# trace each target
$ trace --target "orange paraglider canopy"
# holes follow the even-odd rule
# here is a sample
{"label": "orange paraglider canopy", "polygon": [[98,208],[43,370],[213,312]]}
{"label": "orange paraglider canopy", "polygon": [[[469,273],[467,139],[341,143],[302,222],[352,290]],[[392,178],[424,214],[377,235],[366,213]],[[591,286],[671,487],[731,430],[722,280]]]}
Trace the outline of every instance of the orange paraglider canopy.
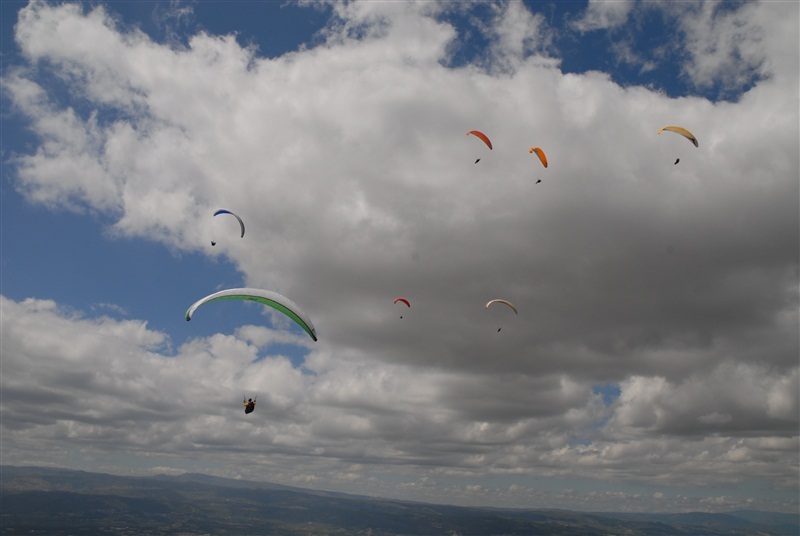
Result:
{"label": "orange paraglider canopy", "polygon": [[488,147],[491,151],[493,149],[492,144],[490,140],[485,134],[480,131],[476,130],[472,130],[467,133],[467,135],[473,135],[477,137],[483,141]]}
{"label": "orange paraglider canopy", "polygon": [[529,153],[535,153],[545,168],[549,167],[548,166],[548,163],[547,158],[544,152],[541,148],[537,147],[530,147],[529,149]]}

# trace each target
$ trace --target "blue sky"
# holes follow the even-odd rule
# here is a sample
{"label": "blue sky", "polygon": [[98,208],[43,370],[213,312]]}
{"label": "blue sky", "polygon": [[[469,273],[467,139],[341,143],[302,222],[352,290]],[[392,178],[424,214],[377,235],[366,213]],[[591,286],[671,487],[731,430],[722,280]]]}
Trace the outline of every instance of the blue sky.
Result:
{"label": "blue sky", "polygon": [[[119,2],[90,4],[2,2],[2,13],[2,441],[4,463],[50,465],[135,474],[192,471],[381,496],[496,506],[668,511],[750,508],[798,511],[798,5],[790,2],[625,2],[437,3]],[[285,293],[314,320],[320,339],[316,344],[286,318],[249,302],[209,303],[186,323],[185,308],[205,294],[243,285]],[[218,207],[236,211],[248,225],[243,239],[236,225],[211,216]],[[686,126],[701,140],[698,148],[674,133],[655,134],[668,123]],[[492,297],[513,301],[519,316],[482,308]],[[245,417],[238,403],[242,393],[259,393],[258,411]],[[536,144],[546,150],[550,166],[542,169],[526,149]],[[465,131],[484,130],[494,140],[491,152]],[[413,304],[399,319],[396,296],[406,296]],[[28,412],[32,399],[45,406],[34,420]]]}

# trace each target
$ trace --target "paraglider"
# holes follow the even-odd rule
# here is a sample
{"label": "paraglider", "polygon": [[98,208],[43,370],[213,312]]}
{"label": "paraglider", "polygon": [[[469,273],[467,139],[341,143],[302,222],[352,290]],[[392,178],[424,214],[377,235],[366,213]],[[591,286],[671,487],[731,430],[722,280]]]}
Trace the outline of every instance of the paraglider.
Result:
{"label": "paraglider", "polygon": [[[541,148],[537,147],[529,147],[529,153],[535,153],[538,157],[544,168],[548,168],[548,163],[547,158],[544,152]],[[536,184],[542,183],[542,179],[537,179]]]}
{"label": "paraglider", "polygon": [[696,147],[700,147],[697,139],[691,132],[686,129],[682,127],[676,126],[666,126],[661,128],[658,132],[659,136],[664,130],[674,132],[687,138]]}
{"label": "paraglider", "polygon": [[[245,226],[243,220],[236,214],[226,209],[219,209],[212,215],[215,217],[221,214],[228,214],[234,216],[238,221],[240,226],[241,232],[241,236],[243,239],[245,232]],[[215,246],[216,242],[212,240],[210,245]]]}
{"label": "paraglider", "polygon": [[[659,129],[658,133],[659,135],[664,131],[668,131],[673,132],[682,136],[689,140],[696,148],[700,146],[697,139],[691,132],[686,129],[682,127],[676,126],[666,126]],[[677,165],[680,161],[680,158],[676,158],[676,159],[673,165]]]}
{"label": "paraglider", "polygon": [[[496,303],[500,303],[505,305],[514,311],[515,315],[519,314],[518,313],[516,307],[509,301],[502,299],[492,299],[486,303],[484,307],[488,310],[491,305]],[[501,331],[501,327],[498,325],[497,333]]]}
{"label": "paraglider", "polygon": [[300,326],[313,340],[317,341],[316,331],[309,317],[293,302],[287,298],[277,293],[261,289],[249,288],[234,288],[220,291],[209,295],[199,300],[190,306],[185,315],[186,320],[190,321],[193,314],[201,305],[215,301],[232,299],[254,301],[271,307],[285,314]]}
{"label": "paraglider", "polygon": [[[406,305],[406,307],[410,308],[410,303],[407,299],[400,297],[397,298],[393,300],[393,304],[398,304],[396,303],[400,302]],[[400,319],[404,318],[401,314]]]}
{"label": "paraglider", "polygon": [[[467,135],[473,135],[477,137],[483,141],[491,151],[493,148],[492,144],[489,138],[485,134],[480,131],[476,130],[472,130],[468,132],[467,131]],[[477,158],[474,163],[476,164],[482,159]]]}
{"label": "paraglider", "polygon": [[248,399],[245,402],[245,398],[243,396],[243,402],[245,414],[248,414],[253,412],[256,404],[256,397]]}

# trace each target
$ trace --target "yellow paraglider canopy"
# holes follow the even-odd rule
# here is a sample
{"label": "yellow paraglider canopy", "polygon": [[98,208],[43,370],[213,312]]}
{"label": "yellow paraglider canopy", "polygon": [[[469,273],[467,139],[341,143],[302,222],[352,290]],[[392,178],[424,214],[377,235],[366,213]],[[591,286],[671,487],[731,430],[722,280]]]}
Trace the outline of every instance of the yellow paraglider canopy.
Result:
{"label": "yellow paraglider canopy", "polygon": [[682,127],[676,126],[665,126],[658,131],[658,134],[661,134],[661,132],[666,130],[669,131],[674,132],[683,136],[690,140],[694,145],[696,147],[700,147],[697,139],[691,132],[686,129]]}

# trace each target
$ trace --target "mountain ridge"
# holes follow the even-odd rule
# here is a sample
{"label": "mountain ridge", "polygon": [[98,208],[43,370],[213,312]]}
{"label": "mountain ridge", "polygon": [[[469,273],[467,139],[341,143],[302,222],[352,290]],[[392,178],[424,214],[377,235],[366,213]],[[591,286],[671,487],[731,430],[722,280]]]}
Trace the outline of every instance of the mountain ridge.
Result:
{"label": "mountain ridge", "polygon": [[48,534],[108,534],[123,535],[140,533],[188,536],[198,534],[281,534],[286,536],[320,534],[424,535],[431,534],[486,535],[490,534],[547,535],[639,534],[739,536],[757,534],[772,536],[796,535],[800,526],[800,515],[748,510],[719,513],[692,512],[682,513],[649,513],[581,512],[557,509],[469,507],[389,499],[211,476],[198,473],[186,473],[179,475],[121,476],[68,469],[2,465],[0,472],[0,528],[20,531],[44,531]]}

